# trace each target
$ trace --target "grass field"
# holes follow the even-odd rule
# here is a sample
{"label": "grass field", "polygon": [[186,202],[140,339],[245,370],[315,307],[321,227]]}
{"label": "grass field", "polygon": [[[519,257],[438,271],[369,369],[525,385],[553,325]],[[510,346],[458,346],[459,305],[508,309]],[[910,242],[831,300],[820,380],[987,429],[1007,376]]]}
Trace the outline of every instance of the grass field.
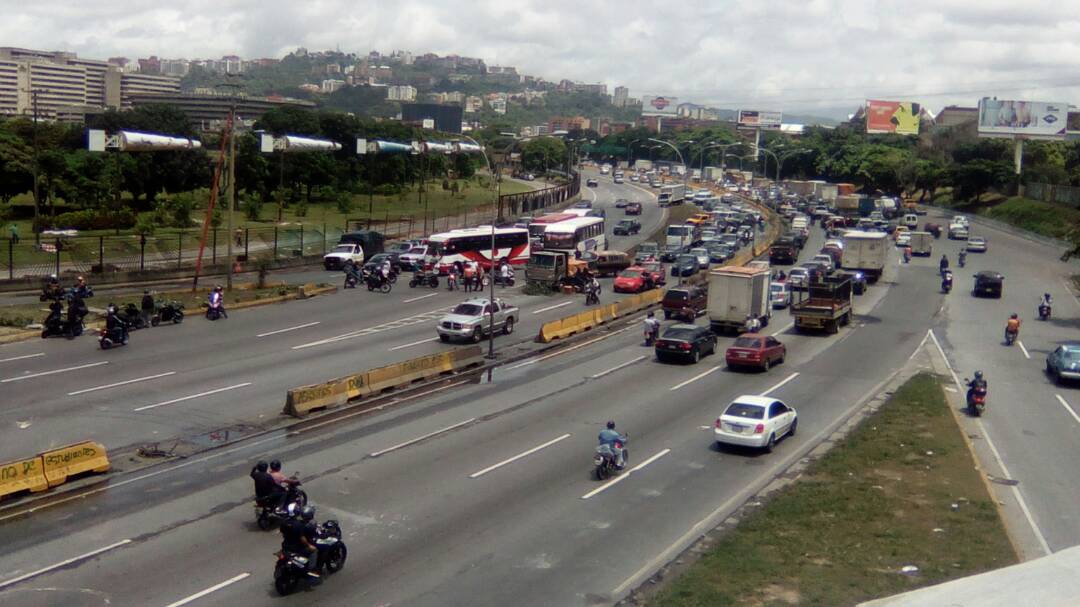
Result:
{"label": "grass field", "polygon": [[[879,411],[811,467],[799,481],[782,490],[715,542],[701,558],[645,604],[666,607],[782,606],[795,605],[841,607],[1012,564],[1018,561],[999,516],[952,416],[937,377],[921,373],[902,386]],[[901,573],[906,566],[918,567],[916,574]]]}

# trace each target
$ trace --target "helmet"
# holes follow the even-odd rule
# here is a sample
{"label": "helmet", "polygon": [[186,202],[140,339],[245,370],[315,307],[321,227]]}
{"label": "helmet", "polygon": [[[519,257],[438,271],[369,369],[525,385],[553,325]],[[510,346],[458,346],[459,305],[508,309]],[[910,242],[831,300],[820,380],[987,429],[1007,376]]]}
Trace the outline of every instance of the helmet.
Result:
{"label": "helmet", "polygon": [[214,289],[215,291],[219,291],[219,292],[223,290],[223,288],[221,285],[217,285]]}
{"label": "helmet", "polygon": [[281,463],[279,460],[275,459],[271,461],[269,465],[271,470],[276,471],[280,471],[281,467]]}
{"label": "helmet", "polygon": [[1012,313],[1010,317],[1012,319],[1016,319],[1018,318],[1018,314],[1016,313]]}
{"label": "helmet", "polygon": [[616,429],[615,428],[615,422],[613,421],[608,421],[606,425],[607,429],[612,430]]}
{"label": "helmet", "polygon": [[649,318],[653,318],[654,316],[654,312],[651,311],[647,313]]}
{"label": "helmet", "polygon": [[1046,299],[1050,299],[1051,297],[1050,293],[1044,293],[1044,298]]}
{"label": "helmet", "polygon": [[303,507],[300,514],[302,519],[306,521],[310,521],[314,518],[315,514],[315,508],[309,505]]}
{"label": "helmet", "polygon": [[977,381],[978,380],[983,378],[983,372],[980,370],[976,370],[974,373],[974,377]]}
{"label": "helmet", "polygon": [[256,469],[262,472],[266,472],[268,467],[267,461],[261,460],[255,465]]}

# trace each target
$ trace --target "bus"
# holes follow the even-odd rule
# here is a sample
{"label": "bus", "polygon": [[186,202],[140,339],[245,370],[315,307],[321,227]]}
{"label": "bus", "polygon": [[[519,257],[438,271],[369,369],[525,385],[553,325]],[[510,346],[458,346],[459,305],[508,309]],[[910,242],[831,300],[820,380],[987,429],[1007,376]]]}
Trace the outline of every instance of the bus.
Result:
{"label": "bus", "polygon": [[531,247],[535,250],[541,250],[543,247],[543,236],[547,227],[550,225],[579,217],[577,214],[565,213],[554,213],[545,215],[538,217],[531,222],[528,227]]}
{"label": "bus", "polygon": [[443,274],[447,273],[450,266],[458,262],[478,262],[483,269],[490,270],[493,258],[497,265],[505,261],[517,266],[525,266],[530,256],[529,231],[525,228],[494,228],[495,251],[492,253],[492,226],[480,226],[475,228],[459,229],[432,235],[428,238],[427,249],[424,260],[425,265]]}
{"label": "bus", "polygon": [[603,217],[580,217],[550,225],[545,229],[543,245],[545,251],[563,251],[572,253],[576,251],[583,253],[589,251],[597,251],[606,249],[605,221]]}

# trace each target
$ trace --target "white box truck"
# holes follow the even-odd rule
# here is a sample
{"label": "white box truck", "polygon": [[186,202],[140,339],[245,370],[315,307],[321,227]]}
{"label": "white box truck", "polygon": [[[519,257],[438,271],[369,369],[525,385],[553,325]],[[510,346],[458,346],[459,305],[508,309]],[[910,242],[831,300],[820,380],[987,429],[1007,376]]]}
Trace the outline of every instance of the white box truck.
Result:
{"label": "white box truck", "polygon": [[927,256],[928,257],[932,255],[932,246],[933,236],[929,232],[921,231],[909,232],[909,244],[913,255]]}
{"label": "white box truck", "polygon": [[707,310],[711,329],[717,333],[742,331],[748,315],[756,316],[764,327],[768,324],[772,311],[770,296],[770,280],[771,272],[768,268],[756,267],[725,266],[709,271],[709,277]]}
{"label": "white box truck", "polygon": [[658,196],[658,205],[663,206],[682,204],[684,201],[686,193],[686,186],[682,184],[671,185],[663,186]]}
{"label": "white box truck", "polygon": [[843,234],[842,269],[863,273],[869,283],[875,282],[880,277],[886,262],[888,251],[888,235],[882,232],[848,231]]}

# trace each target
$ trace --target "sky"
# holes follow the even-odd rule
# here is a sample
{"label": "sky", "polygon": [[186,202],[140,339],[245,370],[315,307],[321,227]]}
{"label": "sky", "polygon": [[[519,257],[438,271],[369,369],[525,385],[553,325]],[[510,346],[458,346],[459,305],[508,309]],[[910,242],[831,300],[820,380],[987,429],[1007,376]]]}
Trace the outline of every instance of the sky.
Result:
{"label": "sky", "polygon": [[563,79],[628,86],[632,97],[663,95],[705,105],[835,116],[856,109],[866,98],[917,101],[935,112],[947,104],[974,106],[981,95],[1080,104],[1080,11],[1075,0],[684,0],[680,2],[582,0],[303,0],[39,0],[29,3],[0,0],[0,46],[73,51],[87,58],[130,57],[215,58],[232,53],[246,58],[279,57],[299,47],[357,52],[405,50],[480,57],[490,65],[511,65],[521,73],[556,81]]}

